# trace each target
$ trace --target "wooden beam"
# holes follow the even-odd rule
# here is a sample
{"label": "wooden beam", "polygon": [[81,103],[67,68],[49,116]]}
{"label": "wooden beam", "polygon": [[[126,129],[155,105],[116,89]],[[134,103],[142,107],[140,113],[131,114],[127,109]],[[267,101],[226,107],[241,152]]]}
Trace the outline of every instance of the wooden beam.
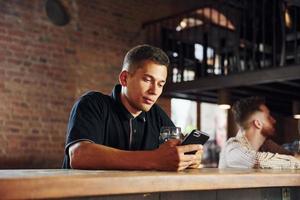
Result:
{"label": "wooden beam", "polygon": [[269,99],[276,99],[276,101],[280,101],[285,102],[289,101],[289,99],[287,99],[285,95],[278,94],[278,93],[262,91],[261,90],[257,90],[249,88],[236,88],[231,92],[237,96],[245,96],[243,97],[251,96],[263,96]]}
{"label": "wooden beam", "polygon": [[300,88],[300,84],[295,82],[290,81],[286,81],[284,82],[280,82],[280,84],[291,86],[295,87]]}
{"label": "wooden beam", "polygon": [[216,99],[215,97],[207,96],[203,94],[199,94],[183,93],[170,93],[162,95],[165,97],[174,98],[184,99],[198,101],[203,102],[216,103]]}
{"label": "wooden beam", "polygon": [[292,80],[300,79],[300,68],[299,64],[294,66],[274,68],[242,73],[223,76],[205,77],[198,80],[176,83],[168,83],[165,88],[165,94],[172,93],[190,92],[197,93],[203,91],[215,89],[228,88],[242,86],[247,86],[261,84],[276,82],[280,82]]}
{"label": "wooden beam", "polygon": [[257,85],[253,86],[249,86],[249,87],[254,89],[257,90],[262,91],[266,91],[272,93],[272,94],[277,93],[281,95],[288,95],[284,97],[286,98],[287,96],[290,97],[294,97],[299,98],[300,96],[300,92],[294,92],[289,90],[279,89],[274,87],[263,85]]}

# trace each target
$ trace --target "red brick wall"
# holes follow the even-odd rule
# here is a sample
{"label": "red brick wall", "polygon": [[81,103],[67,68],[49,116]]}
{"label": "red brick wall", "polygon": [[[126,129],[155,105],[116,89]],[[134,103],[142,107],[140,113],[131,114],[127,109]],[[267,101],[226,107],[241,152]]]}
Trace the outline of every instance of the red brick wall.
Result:
{"label": "red brick wall", "polygon": [[116,82],[124,54],[131,47],[142,42],[145,34],[141,29],[142,22],[152,19],[159,18],[190,7],[194,7],[194,3],[184,4],[188,1],[181,1],[163,0],[154,0],[150,1],[144,0],[89,0],[63,1],[71,17],[71,21],[68,25],[61,27],[55,26],[47,19],[44,6],[45,0],[11,0],[7,1],[0,1],[0,168],[56,168],[61,166],[64,152],[65,133],[69,112],[75,99],[84,92],[90,90],[98,90],[108,94]]}

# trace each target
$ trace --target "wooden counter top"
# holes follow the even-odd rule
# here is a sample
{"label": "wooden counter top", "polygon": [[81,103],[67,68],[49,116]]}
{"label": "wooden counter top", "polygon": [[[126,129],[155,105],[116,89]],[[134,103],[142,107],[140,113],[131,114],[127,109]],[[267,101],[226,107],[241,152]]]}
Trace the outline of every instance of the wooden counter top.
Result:
{"label": "wooden counter top", "polygon": [[296,186],[300,187],[300,170],[229,170],[207,169],[200,169],[188,170],[181,172],[134,171],[110,171],[70,170],[50,169],[48,170],[0,170],[0,197],[4,199],[27,199],[50,198],[75,197],[103,195],[127,194],[161,192],[203,190],[233,189],[246,188],[271,187]]}

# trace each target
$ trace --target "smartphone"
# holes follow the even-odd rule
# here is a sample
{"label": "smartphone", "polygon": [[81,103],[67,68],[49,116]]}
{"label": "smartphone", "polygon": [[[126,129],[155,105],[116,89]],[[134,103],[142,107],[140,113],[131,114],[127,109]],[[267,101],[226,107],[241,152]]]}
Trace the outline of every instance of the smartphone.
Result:
{"label": "smartphone", "polygon": [[209,138],[208,134],[205,133],[201,131],[197,130],[193,130],[190,134],[186,136],[184,140],[182,141],[181,145],[194,144],[200,144],[202,145],[206,143]]}
{"label": "smartphone", "polygon": [[[193,130],[190,134],[186,136],[184,140],[182,141],[181,145],[196,144],[200,144],[202,145],[206,143],[209,138],[208,134],[205,133],[198,130]],[[197,151],[193,151],[189,152],[184,153],[186,154],[195,154],[196,152]]]}

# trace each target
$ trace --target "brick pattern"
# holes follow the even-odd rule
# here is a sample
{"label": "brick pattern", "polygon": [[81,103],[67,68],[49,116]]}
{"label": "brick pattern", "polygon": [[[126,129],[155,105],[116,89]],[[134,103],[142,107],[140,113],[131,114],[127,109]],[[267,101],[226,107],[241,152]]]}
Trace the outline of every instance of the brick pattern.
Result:
{"label": "brick pattern", "polygon": [[44,6],[45,0],[32,0],[28,1],[14,0],[0,1],[0,168],[57,168],[61,166],[64,150],[65,133],[69,112],[75,99],[83,93],[89,90],[98,90],[106,93],[110,92],[117,79],[124,54],[128,49],[137,44],[143,43],[145,34],[141,27],[142,22],[172,14],[195,6],[191,3],[186,5],[185,1],[181,1],[163,0],[141,1],[131,0],[87,0],[62,1],[70,14],[71,20],[68,25],[61,27],[53,25],[47,18]]}
{"label": "brick pattern", "polygon": [[62,45],[68,42],[68,37],[61,37],[65,35],[67,30],[61,30],[49,23],[43,11],[43,4],[36,1],[1,1],[0,28],[0,122],[0,168],[22,168],[49,167],[57,166],[61,159],[61,155],[64,144],[64,136],[63,131],[66,127],[66,121],[69,109],[69,105],[73,102],[74,94],[74,87],[72,84],[74,78],[68,64],[68,58],[71,56],[67,46]]}

